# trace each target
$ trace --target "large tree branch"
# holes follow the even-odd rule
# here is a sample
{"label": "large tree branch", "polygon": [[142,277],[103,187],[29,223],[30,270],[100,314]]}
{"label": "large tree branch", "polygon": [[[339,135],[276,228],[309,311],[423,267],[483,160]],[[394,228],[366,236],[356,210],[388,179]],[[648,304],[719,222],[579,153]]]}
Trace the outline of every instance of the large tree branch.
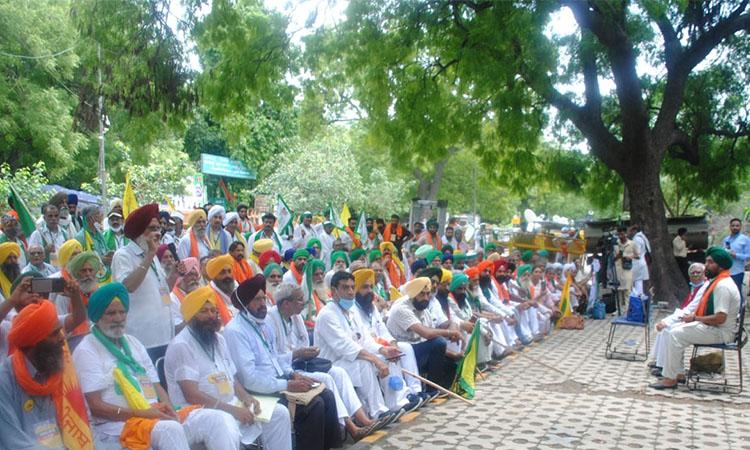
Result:
{"label": "large tree branch", "polygon": [[[606,1],[600,2],[590,1],[564,0],[563,2],[572,12],[582,30],[588,30],[592,32],[606,49],[611,65],[621,110],[620,115],[622,126],[623,141],[636,139],[643,134],[648,125],[645,105],[643,100],[641,83],[636,70],[636,57],[632,42],[626,30],[624,4]],[[635,148],[642,147],[635,144]]]}
{"label": "large tree branch", "polygon": [[654,126],[654,138],[658,145],[665,149],[670,143],[668,140],[675,126],[675,120],[683,101],[685,84],[692,70],[707,57],[710,52],[724,40],[741,30],[750,31],[750,13],[741,13],[740,8],[745,9],[748,3],[744,0],[739,7],[728,17],[700,36],[693,44],[686,48],[668,69],[667,81],[665,87],[662,104]]}
{"label": "large tree branch", "polygon": [[582,70],[584,78],[584,83],[586,102],[586,106],[595,116],[601,116],[601,109],[602,99],[599,86],[598,77],[598,72],[596,62],[596,56],[593,48],[593,44],[590,40],[589,33],[584,33],[580,43],[580,49],[579,53],[582,65]]}

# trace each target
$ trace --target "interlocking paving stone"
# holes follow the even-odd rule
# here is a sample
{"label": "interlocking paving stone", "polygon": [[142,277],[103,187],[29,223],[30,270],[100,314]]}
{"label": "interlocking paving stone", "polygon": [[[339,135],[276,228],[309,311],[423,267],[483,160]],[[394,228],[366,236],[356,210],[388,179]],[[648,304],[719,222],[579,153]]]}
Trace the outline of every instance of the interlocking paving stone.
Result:
{"label": "interlocking paving stone", "polygon": [[[689,391],[684,385],[673,391],[654,391],[646,386],[656,380],[642,361],[605,360],[604,349],[611,316],[603,321],[586,320],[584,331],[556,330],[544,340],[502,361],[501,367],[477,383],[474,407],[452,400],[422,408],[414,421],[388,426],[383,437],[372,443],[347,443],[350,450],[443,449],[610,449],[648,448],[661,449],[750,449],[750,365],[745,351],[743,358],[746,390],[740,395],[718,392]],[[645,352],[643,328],[619,327],[615,341],[620,346]],[[731,382],[737,382],[738,370],[736,353],[727,354],[726,372]],[[688,367],[689,350],[685,355]]]}

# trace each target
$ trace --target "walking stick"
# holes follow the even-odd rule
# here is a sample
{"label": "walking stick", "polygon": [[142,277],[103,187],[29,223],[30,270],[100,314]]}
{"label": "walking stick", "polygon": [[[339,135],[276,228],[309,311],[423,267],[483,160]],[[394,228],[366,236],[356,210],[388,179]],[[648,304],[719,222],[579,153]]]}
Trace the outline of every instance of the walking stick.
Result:
{"label": "walking stick", "polygon": [[515,350],[501,343],[494,339],[491,339],[494,343],[510,351],[514,354],[520,355],[535,363],[554,371],[559,373],[567,377],[567,374],[558,369],[547,364],[537,360],[523,353],[515,351]]}
{"label": "walking stick", "polygon": [[437,384],[429,380],[422,377],[407,370],[402,368],[401,370],[403,374],[413,377],[430,386],[448,395],[472,406],[475,406],[475,403],[453,392],[448,390]]}

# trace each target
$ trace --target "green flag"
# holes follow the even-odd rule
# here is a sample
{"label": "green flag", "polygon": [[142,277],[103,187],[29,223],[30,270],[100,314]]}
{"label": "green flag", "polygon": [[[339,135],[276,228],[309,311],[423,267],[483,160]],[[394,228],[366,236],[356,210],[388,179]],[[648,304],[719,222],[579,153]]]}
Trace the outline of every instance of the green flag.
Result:
{"label": "green flag", "polygon": [[20,196],[14,187],[15,186],[10,185],[10,194],[8,200],[9,205],[15,210],[18,215],[21,228],[24,234],[28,238],[35,231],[36,225],[28,209]]}
{"label": "green flag", "polygon": [[464,356],[458,365],[456,372],[456,377],[451,388],[452,391],[468,399],[472,399],[475,394],[475,376],[478,348],[480,336],[480,325],[478,320],[475,325],[467,346]]}

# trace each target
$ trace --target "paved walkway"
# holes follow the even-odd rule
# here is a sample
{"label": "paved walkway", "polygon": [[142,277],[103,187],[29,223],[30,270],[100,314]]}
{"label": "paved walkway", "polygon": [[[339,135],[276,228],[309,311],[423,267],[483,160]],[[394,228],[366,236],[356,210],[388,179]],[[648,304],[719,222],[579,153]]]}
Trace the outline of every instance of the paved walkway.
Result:
{"label": "paved walkway", "polygon": [[[560,448],[595,449],[633,448],[678,449],[750,449],[750,380],[747,353],[743,354],[745,373],[745,390],[740,396],[721,393],[692,392],[682,385],[677,391],[661,392],[646,387],[653,380],[644,363],[604,359],[604,348],[610,320],[587,320],[583,331],[560,330],[521,353],[505,359],[501,368],[477,384],[476,405],[472,407],[455,400],[422,408],[410,421],[393,425],[377,435],[366,438],[372,441],[352,444],[349,449],[430,449],[533,449]],[[620,327],[616,341],[621,346],[643,349],[643,328]],[[737,377],[736,353],[730,353],[726,372]]]}

